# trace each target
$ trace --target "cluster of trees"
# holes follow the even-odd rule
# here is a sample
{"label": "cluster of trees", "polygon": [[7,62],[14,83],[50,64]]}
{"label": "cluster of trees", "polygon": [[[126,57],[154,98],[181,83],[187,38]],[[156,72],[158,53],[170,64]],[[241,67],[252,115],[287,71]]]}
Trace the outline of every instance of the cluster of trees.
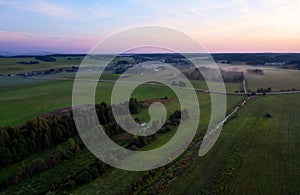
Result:
{"label": "cluster of trees", "polygon": [[185,109],[181,111],[176,110],[173,114],[170,115],[169,120],[172,122],[178,122],[178,121],[180,122],[181,117],[183,121],[184,120],[188,119],[189,115],[188,117],[188,113],[186,109]]}
{"label": "cluster of trees", "polygon": [[30,61],[28,62],[24,61],[20,61],[16,63],[21,64],[28,65],[35,64],[39,64],[39,62],[37,61]]}
{"label": "cluster of trees", "polygon": [[138,109],[141,105],[139,103],[136,98],[130,98],[129,103],[129,110],[131,114],[138,114]]}
{"label": "cluster of trees", "polygon": [[172,58],[167,58],[163,61],[166,63],[178,65],[183,65],[188,66],[186,65],[191,65],[190,61],[189,61],[183,57],[181,58],[176,58],[170,57]]}
{"label": "cluster of trees", "polygon": [[287,90],[284,89],[280,90],[281,92],[288,91],[296,91],[296,89],[294,88],[290,89],[285,89]]}
{"label": "cluster of trees", "polygon": [[244,78],[244,76],[243,72],[231,71],[227,71],[221,70],[221,72],[224,82],[236,83],[240,83],[243,82]]}
{"label": "cluster of trees", "polygon": [[125,67],[119,66],[121,67],[117,67],[115,70],[115,74],[122,74],[128,69]]}
{"label": "cluster of trees", "polygon": [[[26,122],[24,126],[18,127],[0,127],[0,166],[4,167],[21,160],[25,158],[34,153],[39,152],[59,144],[66,141],[74,136],[78,134],[72,115],[71,113],[61,116],[54,116],[47,119],[39,117],[32,120]],[[118,125],[115,120],[112,113],[111,107],[105,103],[101,103],[96,105],[96,110],[98,117],[99,122],[103,125],[106,132],[109,136],[115,135],[123,131]],[[137,113],[138,107],[138,101],[135,99],[130,99],[129,104],[131,113]]]}
{"label": "cluster of trees", "polygon": [[198,68],[195,69],[191,72],[186,72],[185,75],[188,79],[193,80],[204,80],[204,78],[202,74],[200,72]]}
{"label": "cluster of trees", "polygon": [[140,178],[134,183],[127,187],[123,192],[125,194],[137,194],[141,191],[144,186],[154,181],[164,170],[164,168],[162,167],[160,168],[154,169],[150,171],[148,171],[145,175]]}
{"label": "cluster of trees", "polygon": [[[3,189],[7,187],[18,183],[23,180],[33,176],[53,167],[62,161],[70,159],[74,154],[81,150],[85,146],[81,143],[79,145],[71,138],[78,134],[73,119],[72,114],[69,113],[61,116],[53,116],[46,119],[40,117],[26,122],[23,126],[17,127],[4,127],[0,128],[0,164],[2,168],[25,158],[34,153],[42,151],[51,147],[59,145],[63,142],[68,141],[69,146],[67,150],[63,150],[59,148],[48,157],[36,159],[28,164],[24,165],[15,171],[10,178],[0,184],[0,188]],[[100,176],[109,166],[98,160],[97,160],[65,180],[59,185],[53,186],[53,190],[71,189],[76,186],[87,183]],[[111,106],[109,106],[105,103],[96,104],[96,110],[99,121],[103,126],[108,136],[112,136],[118,134],[123,131],[116,122],[113,116]],[[188,116],[187,110],[180,111],[176,110],[169,118],[158,133],[165,133],[175,128],[180,123],[180,119],[185,120]],[[133,136],[124,147],[133,149],[138,147],[142,147],[152,142],[157,138],[157,134],[149,136]],[[130,108],[130,112],[136,113],[142,104],[135,99],[130,99],[129,102]],[[117,160],[122,158],[123,154],[118,154],[112,157]],[[153,124],[154,126],[159,124]]]}
{"label": "cluster of trees", "polygon": [[250,73],[261,75],[265,74],[263,73],[265,72],[261,69],[247,69],[247,72]]}
{"label": "cluster of trees", "polygon": [[39,152],[43,150],[61,143],[65,141],[69,138],[77,134],[76,128],[72,118],[70,115],[65,115],[61,117],[55,116],[48,120],[39,117],[35,119],[28,121],[24,126],[20,127],[4,127],[0,128],[0,166],[4,167],[13,163],[21,160],[25,158],[34,153]]}
{"label": "cluster of trees", "polygon": [[[51,190],[59,191],[72,190],[77,186],[82,185],[88,183],[102,175],[110,166],[106,164],[99,160],[92,163],[87,167],[79,171],[70,177],[65,179],[59,186],[54,186]],[[157,138],[156,134],[149,136],[133,136],[124,147],[134,150],[138,150],[137,149],[153,142],[155,138]],[[145,183],[151,181],[164,169],[161,168],[150,171],[144,177],[131,186],[125,191],[139,191],[141,187]],[[177,121],[183,118],[188,118],[187,110],[180,111],[176,110],[170,117],[166,124],[161,128],[169,131],[175,127],[175,124],[178,125],[180,121]],[[117,153],[110,158],[116,160],[121,159],[125,154]],[[102,109],[108,106],[104,103],[98,106],[102,106]],[[168,131],[161,131],[160,129],[159,133],[164,133]]]}
{"label": "cluster of trees", "polygon": [[69,147],[67,151],[65,151],[60,148],[59,148],[54,152],[47,158],[45,159],[39,158],[34,160],[34,161],[20,167],[12,174],[12,176],[0,184],[0,189],[4,189],[9,186],[17,184],[23,180],[29,178],[34,175],[38,174],[53,167],[64,160],[68,160],[69,159],[76,153],[80,151],[80,149],[79,145],[75,143],[74,139],[70,138],[69,141]]}
{"label": "cluster of trees", "polygon": [[[204,80],[204,78],[202,74],[200,73],[202,72],[205,72],[210,79],[212,80],[216,79],[214,77],[216,76],[214,70],[209,68],[203,67],[198,68],[195,69],[191,72],[186,72],[185,75],[188,79],[193,80]],[[221,70],[221,74],[223,78],[224,82],[239,83],[240,83],[244,80],[244,76],[243,72]],[[201,69],[201,72],[200,71]]]}
{"label": "cluster of trees", "polygon": [[38,60],[46,62],[53,62],[57,60],[53,57],[51,56],[50,56],[36,56],[35,59]]}
{"label": "cluster of trees", "polygon": [[124,114],[128,112],[125,111],[129,109],[130,114],[137,114],[139,113],[139,109],[142,105],[142,104],[138,102],[136,98],[130,98],[130,100],[126,102],[122,103],[116,104],[113,105],[114,109],[118,111],[117,112],[120,114]]}
{"label": "cluster of trees", "polygon": [[271,92],[272,91],[271,87],[267,87],[269,88],[259,88],[255,91],[258,93],[264,93]]}
{"label": "cluster of trees", "polygon": [[71,176],[67,178],[58,185],[54,185],[49,191],[58,191],[65,192],[66,190],[69,191],[73,189],[77,186],[82,185],[88,183],[102,175],[110,166],[97,159],[96,161],[90,164],[90,165]]}
{"label": "cluster of trees", "polygon": [[81,58],[79,57],[71,58],[73,57],[68,57],[67,60],[81,60]]}
{"label": "cluster of trees", "polygon": [[214,59],[215,60],[226,60],[232,63],[235,62],[244,62],[248,65],[265,65],[265,63],[275,62],[279,62],[286,61],[290,59],[293,59],[298,56],[291,54],[285,55],[287,54],[281,55],[283,54],[279,54],[259,53],[243,53],[245,54],[239,53],[230,53],[226,54],[212,54],[212,56]]}
{"label": "cluster of trees", "polygon": [[[2,168],[21,160],[34,153],[42,151],[51,147],[56,146],[63,142],[68,141],[69,146],[67,151],[62,150],[60,148],[47,158],[43,159],[39,158],[15,171],[10,178],[0,184],[0,188],[3,189],[11,185],[16,184],[25,179],[49,169],[64,160],[68,160],[76,153],[85,146],[81,142],[80,146],[71,138],[78,134],[71,114],[67,114],[62,116],[56,116],[46,119],[39,117],[29,121],[21,127],[4,127],[0,128],[0,164]],[[99,120],[104,127],[108,136],[113,136],[123,131],[117,124],[113,116],[111,108],[106,103],[96,104],[96,110]],[[103,172],[106,165],[101,162],[97,162],[90,165],[88,169],[74,175],[71,179],[77,185],[84,183],[91,179],[98,177]],[[133,104],[137,103],[137,100],[132,100]],[[91,174],[87,178],[87,173]]]}

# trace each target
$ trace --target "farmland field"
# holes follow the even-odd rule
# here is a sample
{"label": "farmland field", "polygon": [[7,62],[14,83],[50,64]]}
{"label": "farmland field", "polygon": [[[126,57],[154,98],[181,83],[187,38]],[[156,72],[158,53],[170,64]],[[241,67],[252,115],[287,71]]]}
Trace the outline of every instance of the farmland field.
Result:
{"label": "farmland field", "polygon": [[[248,103],[248,105],[241,110],[237,118],[229,122],[224,128],[219,139],[214,147],[206,157],[196,157],[189,168],[184,172],[182,176],[170,185],[165,193],[180,194],[184,192],[192,194],[200,192],[205,193],[220,194],[218,193],[235,194],[239,193],[246,194],[279,194],[283,192],[297,195],[300,191],[299,185],[300,163],[300,122],[300,117],[298,109],[300,105],[299,101],[300,95],[283,95],[279,96],[271,96],[254,99]],[[268,118],[266,114],[272,115]]]}
{"label": "farmland field", "polygon": [[297,21],[300,17],[300,0],[269,0],[153,1],[129,0],[125,2],[92,0],[85,1],[15,0],[0,0],[0,195],[60,195],[64,194],[75,195],[111,194],[124,195],[192,195],[196,194],[205,195],[300,195],[300,26]]}
{"label": "farmland field", "polygon": [[[54,62],[46,62],[38,60],[37,60],[33,57],[13,57],[1,58],[0,63],[0,73],[3,74],[10,74],[23,73],[35,71],[46,70],[53,68],[70,68],[70,67],[79,65],[81,63],[82,57],[79,56],[79,57],[68,59],[70,57],[55,57],[56,61]],[[29,62],[31,61],[37,61],[40,63],[36,64],[25,64],[27,65],[22,64],[18,64],[18,62]]]}
{"label": "farmland field", "polygon": [[[197,93],[201,112],[197,134],[189,148],[181,156],[162,168],[149,171],[133,172],[107,167],[101,175],[90,177],[91,169],[97,158],[84,147],[80,137],[76,134],[56,145],[52,145],[42,151],[31,153],[23,158],[17,160],[0,169],[0,187],[5,194],[18,193],[31,194],[35,193],[40,194],[52,191],[57,194],[68,193],[76,194],[131,193],[159,192],[165,194],[201,193],[216,194],[236,194],[240,193],[249,194],[278,194],[285,192],[292,194],[300,193],[298,185],[299,181],[300,153],[300,132],[300,116],[298,112],[300,94],[255,96],[231,118],[225,125],[217,142],[209,153],[203,157],[198,157],[198,147],[191,147],[194,143],[202,140],[210,120],[211,106],[210,94],[199,91]],[[0,69],[3,74],[0,78],[0,127],[22,125],[27,121],[63,108],[68,108],[72,103],[72,90],[75,73],[63,71],[55,74],[26,78],[6,75],[11,74],[54,68],[70,68],[81,60],[69,60],[65,57],[56,57],[57,61],[52,63],[41,62],[37,65],[24,65],[16,64],[17,60],[35,60],[30,58],[7,59],[1,62]],[[264,75],[245,73],[248,89],[264,88],[271,87],[273,91],[299,89],[300,76],[299,71],[270,68],[264,70]],[[181,108],[175,94],[170,88],[152,83],[141,85],[134,90],[131,96],[139,101],[161,98],[165,99],[164,105],[168,112],[167,117]],[[120,74],[105,72],[98,83],[95,98],[96,103],[106,102],[109,106],[113,87]],[[171,130],[160,134],[152,141],[136,149],[138,150],[151,150],[159,147],[168,142],[178,130],[173,126]],[[231,113],[236,106],[242,105],[242,101],[249,98],[242,93],[227,95],[227,113]],[[122,132],[111,137],[116,143],[122,146],[132,142],[135,138],[127,133]],[[30,168],[37,168],[35,163],[47,161],[57,159],[53,165],[27,175],[21,172]],[[141,122],[148,122],[150,118],[147,106],[139,109],[138,113],[131,115]],[[225,83],[227,92],[241,91],[242,83]],[[194,88],[208,90],[206,83],[200,80],[190,80]],[[80,77],[86,83],[93,72],[87,72]],[[63,158],[54,158],[57,153],[68,154]],[[79,149],[75,151],[70,149],[77,144]],[[1,131],[3,138],[2,145],[6,134]],[[6,186],[7,181],[15,184]],[[17,177],[21,180],[12,180]],[[35,134],[29,136],[34,138]]]}
{"label": "farmland field", "polygon": [[[13,192],[24,193],[40,193],[58,184],[58,182],[72,175],[87,166],[96,159],[87,149],[85,149],[74,155],[71,159],[35,176],[7,189],[5,192],[9,193]],[[109,169],[104,175],[86,185],[81,186],[73,192],[75,193],[85,193],[108,192],[113,193],[120,192],[131,183],[133,183],[147,172],[132,172],[116,169]],[[210,103],[208,94],[199,94],[200,104],[201,111],[203,116],[200,121],[199,131],[203,133],[209,120]],[[49,151],[37,154],[35,154],[21,162],[8,168],[11,172],[6,172],[5,177],[6,178],[15,171],[16,171],[19,165],[24,166],[29,163],[34,159],[45,158],[58,148],[54,148]],[[156,141],[151,144],[144,147],[143,149],[147,150],[155,148],[167,142],[175,132],[173,131],[160,135]],[[241,96],[228,96],[228,106],[229,110],[238,102],[241,100]],[[166,104],[166,108],[172,110],[176,109],[172,101]],[[136,116],[143,118],[144,112],[142,112]],[[65,148],[67,144],[65,143],[60,146],[60,148]],[[117,184],[119,185],[116,187],[112,187]],[[152,97],[149,93],[148,97]]]}
{"label": "farmland field", "polygon": [[[72,80],[62,80],[34,79],[14,77],[0,77],[0,106],[0,126],[14,125],[18,125],[25,122],[27,120],[60,108],[71,106],[73,81],[71,74],[64,74],[60,75],[53,75],[54,79],[61,78],[69,78]],[[170,97],[175,95],[167,88],[162,86],[155,86],[143,85],[132,95],[141,100],[168,96]],[[110,92],[114,84],[113,82],[100,82],[97,87],[96,96],[96,102],[102,102],[100,101],[109,102],[110,100]],[[118,76],[114,74],[103,74],[100,79],[109,80],[115,80]],[[207,87],[203,81],[193,81],[194,88],[202,88],[207,89]],[[229,83],[225,85],[227,89],[233,91],[239,88],[241,84],[233,84]],[[167,90],[160,90],[165,89]]]}
{"label": "farmland field", "polygon": [[[45,77],[34,78],[10,77],[1,77],[0,95],[0,126],[15,126],[23,124],[28,120],[61,108],[67,107],[71,105],[74,73],[59,73]],[[73,155],[71,159],[64,161],[53,167],[47,170],[37,174],[21,182],[6,189],[5,193],[42,193],[56,186],[63,180],[82,170],[97,159],[85,148]],[[74,193],[80,192],[91,193],[90,186],[96,185],[94,190],[100,192],[108,192],[109,187],[111,193],[120,192],[129,185],[145,174],[145,172],[131,172],[114,169],[110,169],[102,176],[88,184],[80,186]],[[140,100],[165,97],[167,96],[169,100],[164,104],[168,112],[168,116],[180,107],[175,95],[169,87],[145,84],[140,86],[133,92],[132,96]],[[25,167],[35,163],[36,160],[45,160],[51,157],[54,152],[61,150],[68,151],[69,145],[68,140],[58,146],[31,155],[25,159],[9,166],[1,170],[1,182],[4,182],[17,173],[20,167]],[[97,88],[95,98],[97,102],[105,102],[110,103],[110,95],[114,84],[113,80],[117,79],[120,75],[107,73],[102,75],[101,79],[109,82],[99,82]],[[200,104],[201,113],[199,133],[204,133],[210,118],[210,96],[206,93],[197,93]],[[158,137],[156,141],[140,149],[147,150],[155,148],[167,142],[174,134],[177,130],[173,130]],[[227,96],[228,112],[239,102],[242,100],[243,96]],[[145,122],[149,120],[148,109],[144,109],[134,116]],[[195,88],[207,89],[206,84],[202,81],[191,81]],[[239,89],[241,85],[237,83],[226,83],[226,88],[231,91]],[[73,138],[79,143],[80,141],[79,136]],[[118,188],[112,186],[118,184]],[[62,192],[57,189],[57,192]]]}

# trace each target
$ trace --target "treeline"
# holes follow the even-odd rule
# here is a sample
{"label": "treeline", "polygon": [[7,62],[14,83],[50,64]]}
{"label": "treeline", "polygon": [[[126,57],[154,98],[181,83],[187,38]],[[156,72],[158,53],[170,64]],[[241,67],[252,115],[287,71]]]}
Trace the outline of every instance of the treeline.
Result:
{"label": "treeline", "polygon": [[220,60],[226,60],[230,63],[234,63],[237,62],[239,63],[244,62],[249,65],[265,65],[265,63],[269,63],[284,62],[288,64],[296,61],[300,61],[300,54],[294,53],[277,54],[275,53],[228,53],[224,54],[211,54],[215,61]]}
{"label": "treeline", "polygon": [[198,68],[194,69],[193,71],[184,73],[187,78],[191,80],[204,80],[204,78],[202,74],[201,73]]}
{"label": "treeline", "polygon": [[[190,72],[186,72],[185,75],[188,79],[193,80],[204,80],[204,78],[200,71],[201,71],[205,72],[213,75],[209,76],[210,79],[214,80],[214,76],[216,76],[213,71],[212,69],[204,67],[199,67],[201,68],[197,68]],[[240,83],[244,80],[244,76],[243,72],[231,71],[226,71],[221,69],[221,74],[224,81],[225,82],[236,83]]]}
{"label": "treeline", "polygon": [[37,61],[30,61],[28,62],[24,61],[20,61],[16,63],[19,64],[29,65],[34,64],[39,64],[39,62]]}
{"label": "treeline", "polygon": [[256,74],[259,75],[263,75],[264,73],[265,72],[261,69],[247,69],[247,72],[250,73]]}
{"label": "treeline", "polygon": [[[47,190],[48,191],[64,192],[73,190],[80,185],[86,184],[92,181],[102,175],[106,170],[110,168],[110,166],[97,159],[85,168],[79,171],[73,175],[63,181],[58,185],[52,186],[52,188]],[[179,124],[181,119],[185,120],[189,117],[187,111],[187,110],[180,111],[176,110],[173,114],[170,115],[169,119],[157,133],[149,136],[136,136],[134,135],[129,139],[127,144],[123,145],[123,147],[128,148],[132,150],[136,150],[153,142],[157,138],[158,134],[168,132],[173,129]],[[113,159],[116,161],[123,159],[123,157],[127,155],[127,152],[121,153],[116,151],[116,153],[110,157],[111,161]],[[148,179],[153,180],[158,170],[163,171],[163,167],[152,171],[144,177]],[[137,182],[138,184],[132,188],[140,188],[145,181],[142,179]]]}
{"label": "treeline", "polygon": [[86,184],[101,176],[110,166],[97,159],[97,160],[78,172],[62,181],[61,182],[60,184],[54,185],[49,189],[43,193],[52,192],[63,192],[70,191],[81,185]]}
{"label": "treeline", "polygon": [[[42,151],[51,147],[56,146],[68,140],[69,147],[65,150],[59,148],[49,156],[44,158],[39,158],[19,168],[8,178],[0,184],[0,188],[4,189],[12,185],[15,185],[24,180],[47,170],[55,166],[65,160],[69,160],[74,155],[85,147],[81,142],[77,144],[72,137],[78,134],[74,123],[72,113],[59,116],[54,116],[46,119],[39,117],[29,121],[21,127],[4,127],[0,128],[0,160],[2,168],[9,165],[24,159],[34,153]],[[96,161],[62,181],[59,182],[46,191],[60,191],[70,190],[79,185],[86,184],[100,176],[110,167],[97,159]],[[129,148],[134,150],[151,143],[156,139],[158,134],[168,132],[175,128],[179,124],[181,119],[185,120],[189,117],[186,110],[180,111],[176,110],[169,118],[162,127],[156,134],[149,136],[132,136],[123,147]],[[105,131],[109,137],[124,132],[115,121],[113,116],[111,107],[104,103],[96,104],[96,111],[100,123],[104,125]],[[135,99],[129,99],[130,113],[137,113],[142,104]],[[124,156],[123,154],[117,154],[113,158],[118,160]],[[158,125],[158,120],[152,124],[154,127]]]}
{"label": "treeline", "polygon": [[46,62],[55,62],[56,60],[54,57],[50,56],[36,56],[35,59],[38,60]]}
{"label": "treeline", "polygon": [[258,93],[265,93],[273,91],[272,90],[272,88],[270,87],[266,88],[259,88],[255,91]]}
{"label": "treeline", "polygon": [[[47,119],[39,117],[32,120],[26,122],[24,126],[18,127],[0,127],[0,166],[4,167],[24,159],[25,158],[34,153],[39,152],[59,144],[66,141],[70,138],[78,134],[76,128],[73,118],[72,114],[70,113],[62,116],[57,116],[57,115]],[[96,110],[98,117],[99,122],[103,125],[108,137],[119,133],[123,130],[118,126],[113,116],[112,111],[110,106],[103,102],[103,103],[96,105]],[[138,111],[138,101],[135,99],[130,99],[129,104],[129,108],[131,113],[136,114]]]}
{"label": "treeline", "polygon": [[38,174],[51,168],[63,161],[66,160],[70,159],[74,154],[78,152],[84,147],[82,143],[80,147],[79,145],[75,143],[74,139],[71,138],[67,141],[69,141],[69,146],[67,150],[66,151],[60,148],[59,148],[51,154],[48,158],[44,159],[40,158],[36,159],[29,163],[20,167],[7,179],[0,184],[0,189],[2,190],[12,185],[16,185],[17,184],[25,179],[26,179]]}
{"label": "treeline", "polygon": [[34,153],[39,152],[51,147],[59,144],[76,135],[77,135],[76,128],[71,115],[65,115],[61,117],[55,116],[48,120],[39,117],[35,119],[28,121],[24,126],[20,127],[4,127],[0,128],[0,163],[1,167],[7,166],[23,159]]}
{"label": "treeline", "polygon": [[221,74],[223,78],[224,82],[233,83],[239,83],[243,82],[244,78],[244,76],[243,72],[231,71],[225,71],[221,69]]}

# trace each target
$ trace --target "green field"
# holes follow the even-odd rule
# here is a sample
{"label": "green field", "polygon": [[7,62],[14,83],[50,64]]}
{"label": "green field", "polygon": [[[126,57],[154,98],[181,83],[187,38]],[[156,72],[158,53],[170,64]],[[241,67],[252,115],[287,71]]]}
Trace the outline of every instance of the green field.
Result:
{"label": "green field", "polygon": [[[27,120],[34,117],[62,107],[69,106],[71,103],[72,81],[63,81],[35,80],[23,79],[23,83],[18,79],[14,82],[10,82],[2,88],[1,95],[1,117],[5,119],[0,121],[5,125],[16,125],[24,123]],[[94,156],[85,149],[74,155],[70,160],[61,163],[50,169],[25,180],[19,184],[10,187],[5,192],[10,193],[14,192],[25,193],[38,193],[51,188],[51,186],[55,185],[64,179],[79,171],[95,160]],[[130,172],[114,169],[110,169],[105,174],[89,184],[78,187],[78,192],[82,192],[91,193],[90,186],[96,185],[92,190],[103,192],[108,192],[108,186],[110,192],[119,192],[132,182],[136,181],[140,177],[145,173],[141,172]],[[163,86],[141,85],[134,91],[132,96],[141,100],[167,96],[171,100],[165,104],[169,114],[173,112],[179,107],[174,93],[168,88]],[[2,181],[10,177],[19,167],[32,163],[34,159],[44,159],[50,156],[50,154],[58,148],[54,147],[46,151],[32,155],[24,160],[8,167],[0,174]],[[200,102],[201,116],[199,130],[204,132],[209,120],[210,106],[210,99],[209,94],[203,93],[198,93],[198,97]],[[102,82],[98,84],[96,96],[96,100],[109,102],[110,92],[114,83],[108,82]],[[165,143],[171,138],[175,131],[172,131],[168,133],[160,135],[156,141],[151,144],[144,147],[144,150],[155,148]],[[228,96],[228,106],[229,110],[238,102],[243,98],[239,96]],[[145,121],[149,120],[148,110],[146,109],[136,116]],[[63,143],[59,148],[66,148],[68,143]],[[107,79],[114,77],[113,75],[106,75]],[[112,186],[117,184],[121,184],[117,187]],[[9,110],[12,112],[4,112]],[[124,180],[125,177],[129,180]]]}
{"label": "green field", "polygon": [[[298,194],[300,191],[299,183],[300,165],[300,128],[299,101],[300,95],[283,95],[279,96],[271,96],[263,97],[251,100],[240,112],[237,118],[229,122],[224,128],[218,141],[211,151],[204,157],[195,157],[195,159],[181,177],[176,180],[169,186],[165,193],[180,194],[185,193],[192,194],[201,192],[203,193],[218,194],[222,193],[229,194]],[[266,113],[271,114],[270,118],[266,117]]]}
{"label": "green field", "polygon": [[[19,125],[23,123],[27,120],[38,116],[64,107],[71,106],[72,102],[72,94],[73,80],[58,80],[28,79],[13,77],[0,77],[1,84],[0,85],[0,126],[15,125]],[[175,95],[169,88],[162,86],[142,85],[131,95],[141,100],[167,96],[170,97],[175,97]],[[113,82],[100,82],[97,87],[96,96],[96,102],[102,102],[100,101],[110,102],[110,93],[114,84]],[[109,80],[114,80],[119,76],[114,74],[104,74],[100,79]],[[205,83],[202,81],[192,81],[195,88],[206,87]],[[225,85],[228,89],[233,91],[240,86],[237,84],[232,84],[230,83]],[[67,76],[60,76],[60,78],[65,78],[73,75],[67,74]]]}
{"label": "green field", "polygon": [[[24,73],[28,72],[44,70],[48,70],[52,68],[56,69],[61,68],[69,68],[73,66],[77,66],[81,63],[82,57],[71,57],[73,59],[69,60],[68,59],[69,57],[55,57],[56,61],[54,62],[46,62],[38,60],[37,60],[33,57],[19,57],[21,58],[14,57],[10,57],[12,58],[6,57],[8,58],[1,58],[0,61],[0,74],[9,74]],[[22,62],[23,61],[27,62],[31,61],[37,61],[40,63],[38,64],[34,64],[28,65],[18,64],[18,62]]]}
{"label": "green field", "polygon": [[[158,189],[165,194],[291,194],[299,194],[300,170],[300,128],[299,101],[300,95],[295,94],[283,95],[265,95],[267,96],[254,97],[225,125],[217,142],[209,153],[203,157],[197,157],[198,147],[191,150],[177,160],[164,167],[169,172],[156,175],[154,181],[145,181],[145,185],[138,188],[142,194],[147,192],[156,194]],[[0,126],[15,126],[23,124],[28,120],[53,111],[70,106],[72,102],[72,92],[74,73],[59,73],[43,78],[34,79],[13,77],[0,77]],[[19,193],[23,194],[44,193],[53,189],[58,194],[66,193],[79,194],[111,194],[122,193],[150,172],[131,172],[113,168],[109,168],[99,177],[81,185],[73,186],[66,179],[84,170],[97,159],[84,147],[78,152],[74,153],[69,159],[61,161],[53,167],[22,180],[17,184],[4,189],[4,194],[10,194]],[[249,89],[264,88],[271,87],[273,91],[292,89],[299,89],[300,73],[292,70],[266,69],[264,75],[260,75],[247,73],[245,76]],[[140,100],[168,97],[165,106],[169,115],[180,108],[175,94],[169,87],[148,84],[144,84],[136,88],[131,96]],[[52,147],[42,152],[32,154],[25,159],[0,169],[0,183],[8,179],[22,167],[32,164],[36,159],[47,159],[57,150],[67,151],[70,143],[66,141],[58,146]],[[49,69],[50,63],[42,62],[38,65],[16,65],[17,60],[22,61],[29,61],[30,59],[15,58],[5,59],[0,63],[0,73],[16,73],[37,70]],[[210,119],[211,105],[209,93],[197,92],[201,113],[197,135],[194,141],[201,139],[206,131]],[[114,82],[120,75],[105,73],[98,84],[95,96],[96,103],[104,101],[109,104]],[[138,150],[150,150],[165,144],[176,132],[176,127],[170,131],[159,135],[155,140]],[[227,95],[227,113],[231,112],[246,96]],[[65,57],[58,57],[56,62],[52,64],[50,68],[57,67],[71,66],[70,61]],[[149,121],[149,115],[148,108],[143,108],[134,116],[145,122]],[[116,135],[111,138],[121,145],[128,142],[128,134],[123,133]],[[225,83],[226,91],[233,92],[240,89],[241,83]],[[204,81],[190,81],[196,89],[208,89]],[[65,192],[58,187],[61,183],[71,185]],[[74,136],[76,143],[80,143],[79,136]],[[88,78],[92,73],[88,73],[80,79]]]}
{"label": "green field", "polygon": [[[56,61],[51,62],[47,62],[39,60],[36,60],[35,57],[29,57],[25,56],[19,57],[1,57],[0,60],[0,74],[5,74],[3,75],[9,74],[26,73],[34,71],[48,70],[52,68],[55,69],[68,69],[72,67],[73,66],[79,66],[84,58],[83,56],[66,56],[68,55],[60,56],[54,56],[56,55],[52,56]],[[96,64],[107,63],[107,60],[111,58],[113,56],[109,55],[102,55],[89,60],[90,63],[91,61]],[[37,64],[18,64],[18,62],[29,62],[31,61],[35,61],[40,62]],[[126,60],[132,62],[132,59],[127,57]],[[119,56],[118,60],[123,60],[123,58]]]}
{"label": "green field", "polygon": [[[72,93],[73,81],[39,81],[41,82],[31,83],[26,85],[26,88],[22,85],[19,87],[14,86],[4,87],[4,89],[0,88],[1,93],[0,100],[0,117],[1,119],[0,126],[13,125],[18,125],[23,123],[27,120],[60,108],[64,107],[71,106],[72,100]],[[133,96],[139,99],[148,99],[152,98],[170,96],[171,91],[166,88],[162,86],[147,86],[145,85],[140,87],[138,91]],[[110,92],[113,86],[113,83],[100,83],[97,88],[96,95],[96,102],[102,102],[100,101],[110,102]]]}

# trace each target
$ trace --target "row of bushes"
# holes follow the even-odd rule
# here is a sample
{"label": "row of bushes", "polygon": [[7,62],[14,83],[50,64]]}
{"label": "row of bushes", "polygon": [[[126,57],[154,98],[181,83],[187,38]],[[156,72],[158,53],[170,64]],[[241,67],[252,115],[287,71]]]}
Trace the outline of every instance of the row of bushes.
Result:
{"label": "row of bushes", "polygon": [[[26,124],[20,127],[0,127],[0,165],[2,168],[19,161],[25,158],[34,153],[39,152],[64,142],[78,134],[71,112],[62,116],[57,116],[57,115],[47,118],[47,119],[39,117],[32,120],[26,122]],[[110,136],[120,133],[122,130],[117,124],[113,117],[111,107],[104,103],[100,103],[102,104],[96,105],[96,110],[100,123],[103,124],[107,134]]]}
{"label": "row of bushes", "polygon": [[30,163],[20,167],[6,180],[0,184],[0,189],[4,189],[11,185],[13,185],[17,184],[23,180],[32,177],[32,176],[40,173],[53,167],[58,164],[64,160],[68,160],[69,159],[76,153],[80,151],[80,149],[79,145],[75,143],[74,139],[70,138],[69,141],[69,147],[66,151],[59,148],[54,152],[47,158],[45,159],[39,158]]}
{"label": "row of bushes", "polygon": [[[99,160],[97,160],[93,163],[92,163],[87,167],[70,177],[65,179],[65,181],[58,185],[52,187],[49,191],[63,192],[70,191],[76,187],[90,182],[95,179],[102,175],[110,166],[106,164]],[[165,133],[175,128],[175,125],[178,125],[181,115],[181,111],[175,111],[166,123],[160,130],[157,134],[150,135],[151,136],[133,136],[129,139],[127,144],[123,147],[133,150],[136,150],[153,142],[157,137],[158,133]],[[141,179],[137,181],[134,185],[134,187],[130,188],[130,191],[135,191],[140,188],[145,180],[149,181],[154,179],[158,172],[162,171],[164,169],[160,168],[148,173]],[[117,152],[113,155],[109,159],[119,161],[117,160],[122,160],[124,156],[126,156],[127,152],[123,153],[117,153]]]}
{"label": "row of bushes", "polygon": [[0,128],[0,163],[1,167],[4,167],[21,160],[25,158],[34,153],[42,151],[53,146],[55,146],[65,141],[69,138],[77,134],[76,128],[71,116],[69,115],[65,115],[61,117],[55,116],[48,120],[39,117],[35,119],[28,121],[24,126],[20,127],[6,127]]}

